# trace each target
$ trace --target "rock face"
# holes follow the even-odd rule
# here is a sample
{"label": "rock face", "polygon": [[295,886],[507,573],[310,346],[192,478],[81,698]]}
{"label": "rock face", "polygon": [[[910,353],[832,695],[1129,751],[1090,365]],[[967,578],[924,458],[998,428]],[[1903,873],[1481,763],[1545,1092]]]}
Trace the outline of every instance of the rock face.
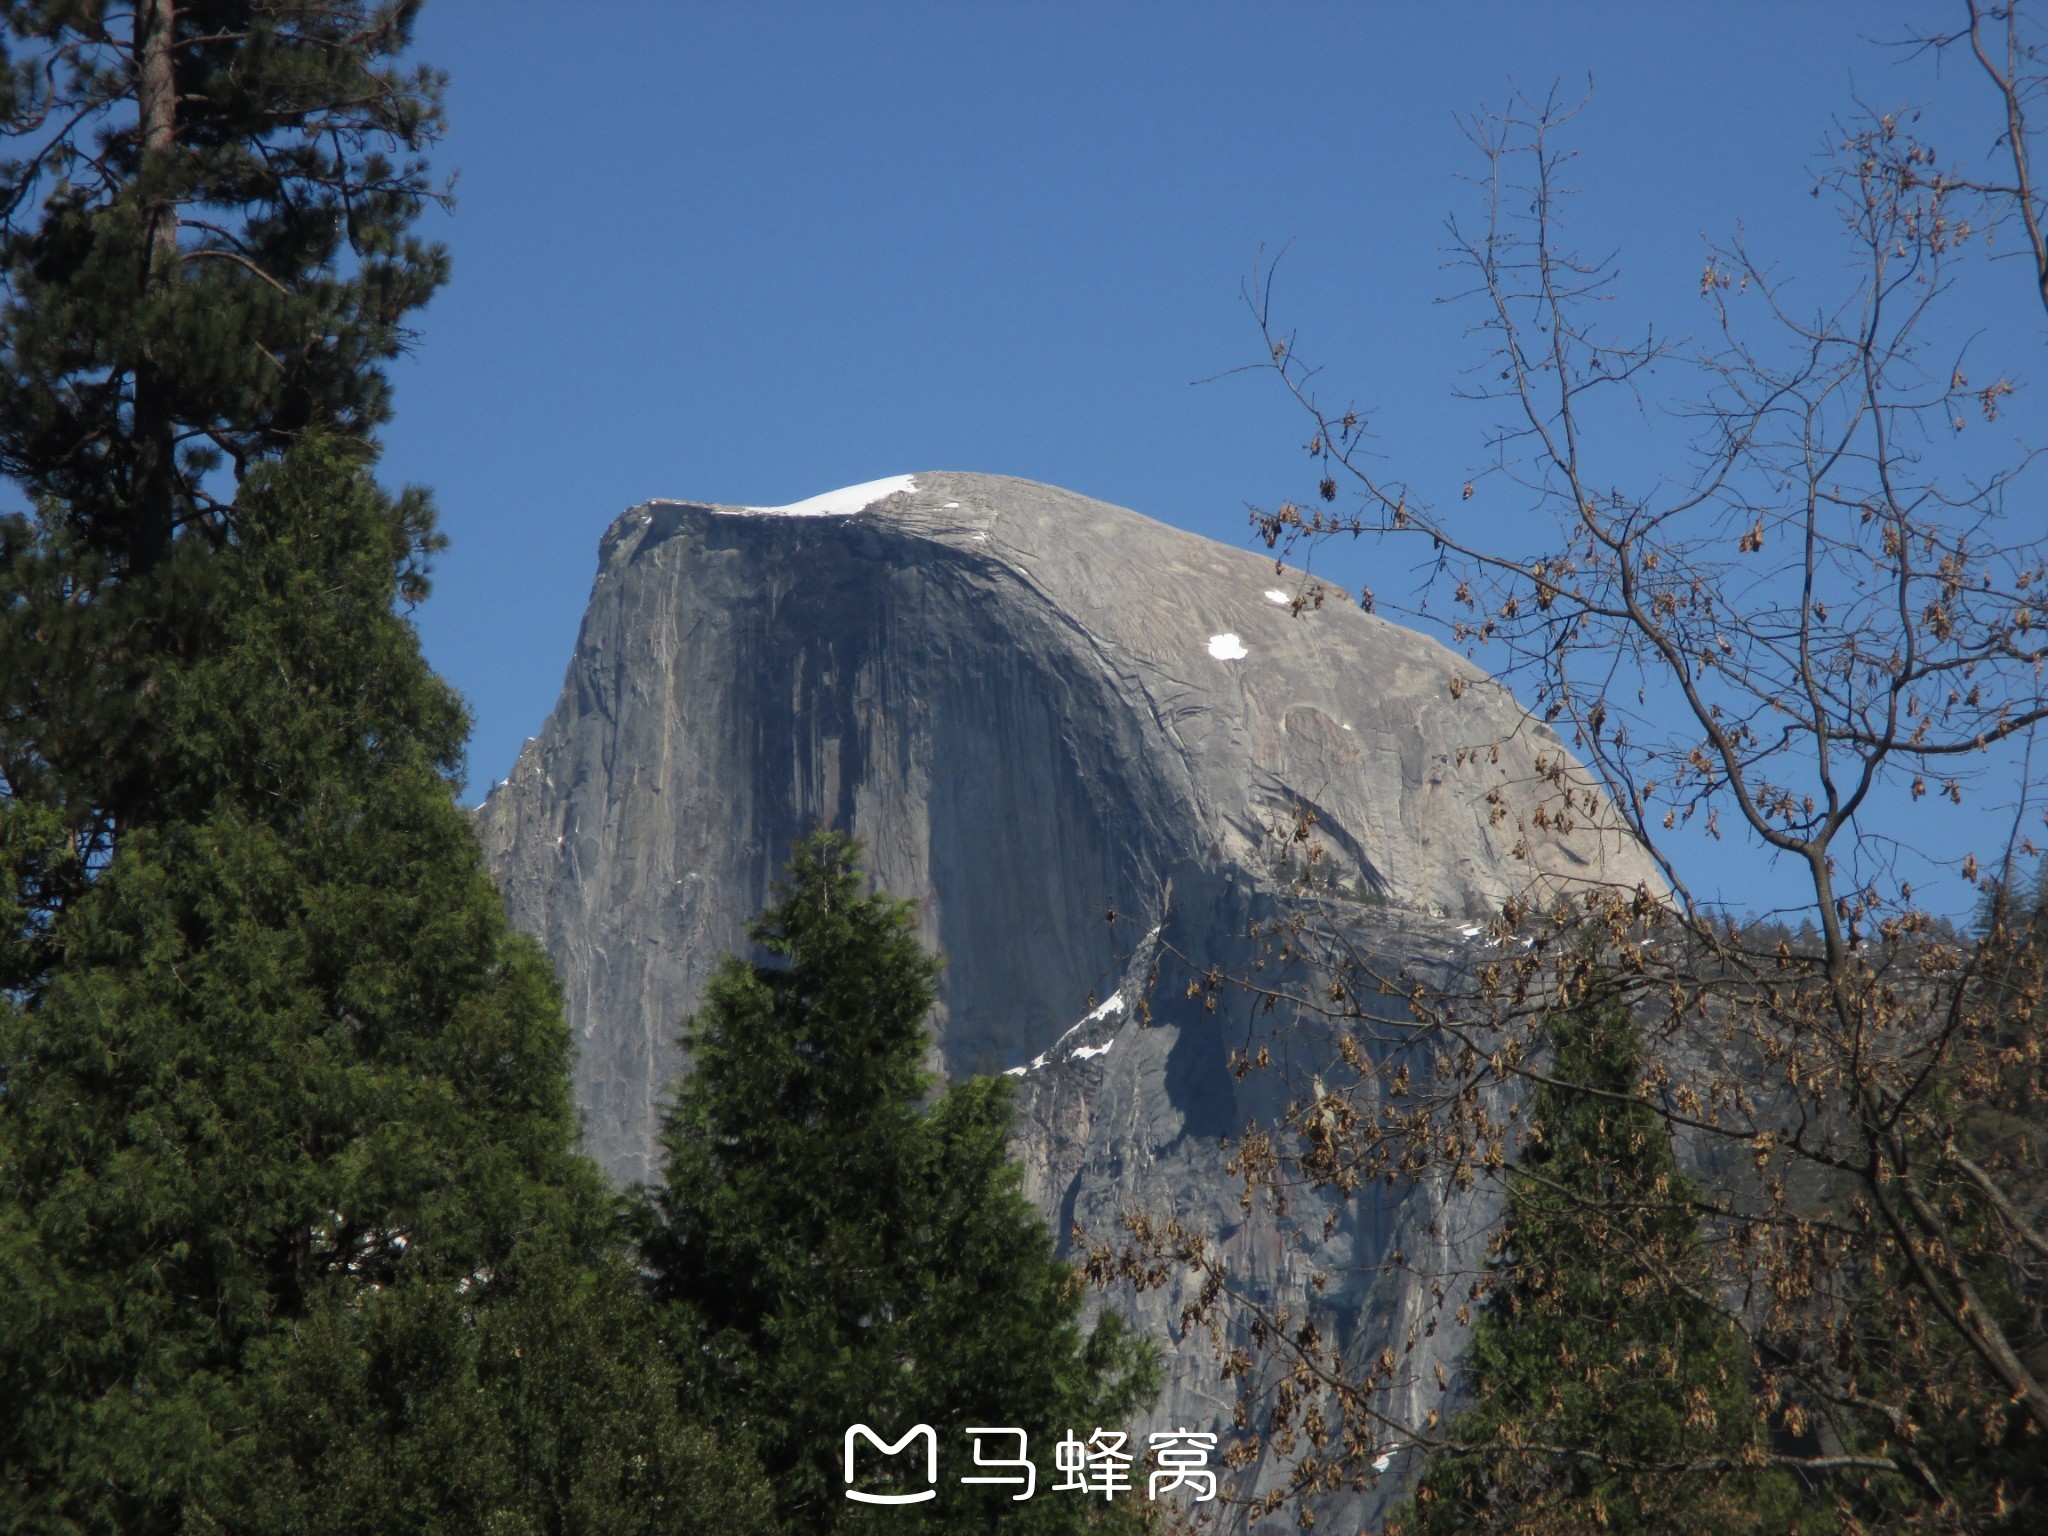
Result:
{"label": "rock face", "polygon": [[[947,958],[933,1064],[951,1077],[1006,1070],[1020,1077],[1019,1141],[1032,1193],[1063,1238],[1074,1223],[1108,1237],[1123,1209],[1142,1208],[1216,1232],[1241,1281],[1300,1310],[1312,1274],[1329,1277],[1311,1309],[1337,1335],[1373,1348],[1420,1317],[1419,1287],[1379,1273],[1392,1248],[1460,1261],[1485,1212],[1423,1191],[1352,1200],[1328,1232],[1313,1199],[1284,1218],[1240,1207],[1222,1143],[1289,1097],[1284,1074],[1233,1075],[1228,1053],[1269,1043],[1313,1068],[1312,1027],[1185,995],[1189,966],[1255,964],[1254,928],[1309,893],[1388,966],[1455,964],[1469,924],[1533,883],[1658,881],[1634,847],[1517,823],[1541,755],[1562,755],[1556,738],[1453,652],[1341,600],[1303,606],[1314,585],[1271,561],[1057,489],[1018,480],[938,472],[867,485],[780,510],[655,501],[622,514],[604,537],[596,586],[558,707],[479,814],[484,844],[517,923],[541,939],[559,967],[577,1043],[576,1084],[592,1151],[622,1181],[653,1177],[651,1149],[665,1087],[681,1064],[674,1037],[720,954],[739,948],[793,837],[818,822],[852,829],[879,884],[918,903],[925,938]],[[1218,1384],[1206,1343],[1170,1337],[1181,1299],[1172,1283],[1119,1302],[1174,1352],[1157,1424],[1227,1423],[1234,1390]],[[1423,1354],[1446,1359],[1459,1341],[1442,1331]]]}

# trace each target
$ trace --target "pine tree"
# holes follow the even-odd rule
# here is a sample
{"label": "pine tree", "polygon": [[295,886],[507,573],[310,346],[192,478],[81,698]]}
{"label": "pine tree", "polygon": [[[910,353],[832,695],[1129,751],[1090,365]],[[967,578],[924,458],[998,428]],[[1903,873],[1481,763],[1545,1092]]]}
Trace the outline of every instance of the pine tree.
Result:
{"label": "pine tree", "polygon": [[[64,905],[84,894],[120,832],[148,823],[164,806],[152,666],[188,643],[189,603],[206,601],[205,580],[165,570],[177,545],[189,556],[231,541],[237,488],[248,473],[310,435],[354,443],[368,453],[391,405],[383,366],[407,344],[406,320],[447,278],[446,252],[411,231],[435,191],[421,155],[441,128],[441,77],[403,63],[419,0],[6,0],[0,13],[0,375],[0,470],[26,493],[33,516],[0,521],[0,792],[9,814],[0,841],[10,867],[0,899],[19,911],[0,986],[36,988],[50,955],[36,940]],[[431,510],[411,493],[416,531],[430,534]],[[22,652],[61,652],[62,667]]]}
{"label": "pine tree", "polygon": [[[222,548],[178,541],[151,587],[178,616],[181,651],[152,665],[152,773],[163,798],[35,939],[55,958],[35,988],[0,993],[0,1528],[18,1532],[671,1530],[676,1510],[720,1509],[723,1529],[750,1530],[760,1485],[744,1463],[676,1419],[675,1367],[661,1361],[601,1176],[577,1151],[559,1001],[543,957],[510,931],[450,782],[467,725],[455,697],[426,667],[394,597],[417,573],[418,525],[370,481],[357,449],[308,443],[244,483]],[[69,663],[62,648],[40,654],[46,671]]]}
{"label": "pine tree", "polygon": [[1084,1337],[1080,1288],[1019,1188],[1021,1172],[1005,1148],[1012,1110],[1006,1081],[980,1079],[936,1095],[924,1064],[937,963],[919,949],[905,903],[861,892],[857,845],[839,833],[818,832],[798,844],[777,898],[750,930],[769,962],[724,961],[684,1039],[694,1058],[664,1124],[665,1180],[646,1213],[645,1257],[679,1357],[700,1371],[705,1402],[751,1434],[792,1529],[834,1532],[868,1513],[844,1498],[842,1436],[857,1422],[896,1436],[918,1422],[936,1427],[948,1462],[964,1457],[964,1425],[1022,1426],[1044,1481],[1033,1499],[958,1484],[957,1462],[935,1502],[887,1510],[891,1529],[1063,1531],[1135,1517],[1075,1493],[1051,1494],[1053,1442],[1066,1430],[1114,1429],[1157,1388],[1154,1363],[1109,1313]]}
{"label": "pine tree", "polygon": [[1746,1349],[1733,1324],[1715,1307],[1701,1254],[1693,1188],[1677,1164],[1663,1120],[1637,1097],[1643,1070],[1642,1043],[1624,996],[1597,976],[1584,995],[1546,1020],[1554,1054],[1532,1104],[1530,1148],[1511,1175],[1497,1268],[1464,1365],[1472,1403],[1449,1422],[1410,1499],[1388,1527],[1407,1536],[1483,1531],[1678,1536],[1830,1529],[1826,1515],[1802,1509],[1791,1480],[1752,1465],[1762,1435]]}
{"label": "pine tree", "polygon": [[0,519],[0,1528],[16,1532],[755,1529],[763,1489],[745,1461],[676,1417],[676,1368],[660,1358],[603,1182],[575,1149],[559,1006],[544,962],[509,931],[453,792],[466,722],[393,606],[420,600],[436,535],[424,495],[385,496],[368,477],[407,318],[446,278],[446,255],[410,231],[433,192],[421,154],[439,130],[440,77],[402,63],[418,0],[21,0],[1,5],[0,469],[29,496],[30,512]]}
{"label": "pine tree", "polygon": [[405,319],[447,278],[446,252],[410,232],[424,204],[436,195],[421,155],[441,129],[441,76],[403,63],[421,0],[7,0],[0,21],[13,45],[0,102],[0,121],[17,151],[0,165],[0,269],[8,291],[0,326],[0,467],[129,574],[153,566],[184,533],[224,537],[232,485],[307,433],[364,442],[391,412],[384,366],[406,343]]}

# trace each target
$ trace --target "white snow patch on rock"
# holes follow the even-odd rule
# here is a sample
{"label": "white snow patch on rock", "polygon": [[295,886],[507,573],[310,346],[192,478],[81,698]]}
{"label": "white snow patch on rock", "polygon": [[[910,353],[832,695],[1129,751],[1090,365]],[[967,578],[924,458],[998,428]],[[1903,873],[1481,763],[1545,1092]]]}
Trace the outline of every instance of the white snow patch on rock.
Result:
{"label": "white snow patch on rock", "polygon": [[1209,636],[1208,653],[1214,658],[1220,660],[1235,660],[1244,658],[1249,654],[1237,633],[1226,632]]}
{"label": "white snow patch on rock", "polygon": [[1291,599],[1287,593],[1279,589],[1267,589],[1263,594],[1268,600],[1278,605],[1287,606],[1291,604]]}
{"label": "white snow patch on rock", "polygon": [[1071,1053],[1070,1060],[1076,1060],[1089,1059],[1107,1054],[1114,1045],[1113,1039],[1098,1046],[1077,1048]]}
{"label": "white snow patch on rock", "polygon": [[806,517],[855,515],[879,501],[895,494],[912,492],[916,489],[915,476],[899,475],[838,489],[789,505],[773,507],[748,507],[736,509],[746,514]]}
{"label": "white snow patch on rock", "polygon": [[[1047,1065],[1050,1051],[1058,1050],[1071,1035],[1092,1023],[1097,1023],[1124,1012],[1125,1004],[1120,994],[1114,994],[1066,1030],[1046,1053],[1042,1053],[1025,1066],[1006,1069],[1005,1075],[1021,1076]],[[1078,1048],[1068,1059],[1082,1059],[1106,1053],[1108,1045],[1095,1048]]]}

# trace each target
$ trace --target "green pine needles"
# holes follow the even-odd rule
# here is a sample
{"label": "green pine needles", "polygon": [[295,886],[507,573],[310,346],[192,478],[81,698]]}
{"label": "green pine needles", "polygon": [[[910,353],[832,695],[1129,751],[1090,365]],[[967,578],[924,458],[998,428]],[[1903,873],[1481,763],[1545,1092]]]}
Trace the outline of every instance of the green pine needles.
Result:
{"label": "green pine needles", "polygon": [[29,1536],[418,1532],[592,1533],[763,1529],[766,1494],[751,1464],[680,1415],[678,1371],[658,1347],[611,1193],[578,1150],[559,1000],[543,957],[511,932],[454,792],[468,722],[398,610],[422,599],[437,534],[425,494],[386,495],[369,475],[407,320],[446,277],[445,255],[410,229],[434,191],[420,156],[439,130],[439,76],[402,62],[418,0],[21,0],[0,9],[0,468],[28,497],[29,511],[0,518],[0,1529]]}
{"label": "green pine needles", "polygon": [[946,1484],[934,1504],[872,1511],[845,1500],[840,1446],[849,1426],[863,1422],[893,1438],[918,1423],[934,1425],[950,1458],[966,1425],[1020,1425],[1048,1479],[1051,1447],[1061,1431],[1116,1427],[1157,1388],[1154,1363],[1111,1313],[1083,1331],[1084,1292],[1019,1189],[1021,1171],[1005,1147],[1012,1112],[1007,1081],[984,1078],[937,1093],[925,1065],[937,962],[919,948],[907,904],[863,891],[856,843],[829,830],[800,841],[776,899],[751,929],[766,963],[726,960],[685,1036],[695,1056],[665,1125],[666,1177],[647,1209],[644,1251],[677,1358],[692,1371],[714,1422],[742,1428],[761,1458],[791,1530],[828,1533],[855,1524],[910,1530],[1053,1532],[1122,1524],[1136,1517],[1072,1495],[1011,1503],[1013,1491]]}
{"label": "green pine needles", "polygon": [[1611,1533],[1615,1536],[1733,1536],[1737,1533],[1831,1529],[1826,1516],[1800,1508],[1796,1485],[1763,1459],[1764,1429],[1744,1340],[1714,1301],[1691,1184],[1678,1167],[1663,1120],[1639,1099],[1644,1049],[1624,996],[1596,977],[1584,995],[1547,1019],[1554,1055],[1533,1099],[1529,1150],[1512,1174],[1491,1292],[1474,1331],[1464,1369],[1471,1405],[1451,1420],[1414,1493],[1388,1527],[1407,1536],[1456,1532]]}
{"label": "green pine needles", "polygon": [[0,468],[36,498],[52,498],[65,520],[124,571],[148,570],[187,532],[219,538],[240,477],[309,434],[366,442],[391,413],[385,365],[408,344],[407,320],[448,277],[446,251],[412,232],[423,205],[440,196],[422,157],[441,129],[441,75],[404,62],[421,0],[7,0],[0,13],[0,272],[7,292],[0,319]]}
{"label": "green pine needles", "polygon": [[39,938],[55,963],[0,999],[0,1523],[9,1532],[672,1531],[683,1508],[745,1530],[759,1482],[678,1417],[676,1369],[661,1357],[600,1175],[576,1150],[564,1024],[545,959],[509,928],[449,779],[466,727],[458,701],[426,667],[393,598],[417,546],[403,509],[375,488],[352,450],[307,445],[245,483],[225,549],[173,553],[184,646],[152,665],[154,816],[124,831],[107,863]]}
{"label": "green pine needles", "polygon": [[[385,368],[410,342],[409,319],[448,278],[446,251],[414,232],[420,213],[441,195],[422,157],[441,131],[441,76],[404,60],[420,0],[7,0],[0,4],[0,470],[25,496],[30,516],[0,516],[0,791],[14,815],[0,831],[0,902],[14,919],[0,946],[0,987],[35,986],[49,958],[39,945],[64,905],[82,895],[119,835],[163,815],[174,786],[157,767],[156,662],[187,653],[211,593],[203,556],[234,541],[245,479],[304,441],[347,443],[368,463],[392,406]],[[401,501],[421,555],[436,545],[426,494],[409,490]],[[407,601],[425,595],[419,560],[403,570]]]}

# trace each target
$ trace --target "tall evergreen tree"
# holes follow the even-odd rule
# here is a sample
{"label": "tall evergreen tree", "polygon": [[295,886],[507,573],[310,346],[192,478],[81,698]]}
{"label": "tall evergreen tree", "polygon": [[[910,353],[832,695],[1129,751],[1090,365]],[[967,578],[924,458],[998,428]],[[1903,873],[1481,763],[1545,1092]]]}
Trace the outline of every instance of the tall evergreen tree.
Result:
{"label": "tall evergreen tree", "polygon": [[1547,1019],[1554,1055],[1532,1104],[1530,1147],[1511,1177],[1495,1282],[1473,1333],[1464,1371],[1473,1401],[1443,1431],[1447,1448],[1429,1458],[1413,1496],[1388,1526],[1406,1536],[1477,1532],[1695,1536],[1830,1529],[1830,1517],[1802,1509],[1793,1483],[1754,1464],[1763,1431],[1752,1390],[1748,1353],[1734,1327],[1712,1302],[1691,1184],[1679,1168],[1662,1118],[1636,1098],[1643,1069],[1641,1039],[1624,996],[1597,976],[1585,994]]}
{"label": "tall evergreen tree", "polygon": [[439,77],[403,63],[418,0],[15,0],[1,5],[0,469],[28,494],[29,513],[0,519],[0,1528],[22,1532],[755,1530],[763,1489],[747,1463],[677,1417],[677,1368],[659,1354],[603,1183],[575,1149],[563,1023],[545,963],[509,930],[452,791],[466,723],[393,605],[419,600],[436,535],[424,496],[386,497],[367,475],[407,317],[446,277],[445,255],[410,232],[432,191],[420,153],[439,129]]}
{"label": "tall evergreen tree", "polygon": [[[0,844],[14,853],[6,899],[23,911],[32,935],[88,887],[118,831],[144,824],[164,806],[151,666],[189,641],[180,595],[198,600],[204,591],[163,572],[175,544],[226,545],[241,478],[308,434],[370,446],[391,405],[383,367],[407,342],[406,320],[447,277],[446,252],[411,232],[433,189],[421,154],[440,129],[440,76],[403,63],[419,0],[4,0],[0,11],[0,470],[24,490],[36,517],[0,523],[0,608],[9,628],[0,670],[0,792],[14,813]],[[15,947],[0,985],[35,987],[49,951],[33,943]],[[64,652],[61,668],[22,660],[22,648]],[[413,523],[424,536],[431,514],[415,495]]]}
{"label": "tall evergreen tree", "polygon": [[37,991],[0,997],[0,1528],[20,1532],[672,1530],[687,1509],[748,1530],[752,1474],[676,1418],[675,1367],[660,1360],[600,1175],[575,1150],[563,1021],[545,960],[510,930],[450,783],[466,722],[392,602],[417,553],[416,531],[349,450],[307,444],[243,485],[226,547],[176,549],[163,567],[189,644],[153,669],[156,768],[167,802],[121,837],[109,861],[45,936],[58,961]]}
{"label": "tall evergreen tree", "polygon": [[[856,843],[822,831],[799,842],[777,898],[750,929],[768,963],[725,960],[685,1036],[694,1058],[665,1123],[666,1181],[651,1199],[643,1250],[675,1349],[702,1374],[704,1400],[751,1434],[792,1529],[831,1532],[872,1514],[844,1498],[842,1436],[857,1422],[894,1436],[921,1422],[936,1427],[953,1471],[934,1502],[886,1511],[892,1529],[1063,1531],[1134,1519],[1134,1506],[1051,1492],[1053,1444],[1063,1432],[1113,1428],[1156,1389],[1156,1367],[1111,1313],[1083,1336],[1083,1293],[1019,1188],[1021,1172],[1005,1147],[1012,1112],[1005,1080],[984,1078],[937,1094],[924,1066],[937,963],[918,947],[906,904],[862,891]],[[1013,1488],[958,1484],[966,1425],[1021,1426],[1044,1478],[1034,1499],[1018,1503]]]}

